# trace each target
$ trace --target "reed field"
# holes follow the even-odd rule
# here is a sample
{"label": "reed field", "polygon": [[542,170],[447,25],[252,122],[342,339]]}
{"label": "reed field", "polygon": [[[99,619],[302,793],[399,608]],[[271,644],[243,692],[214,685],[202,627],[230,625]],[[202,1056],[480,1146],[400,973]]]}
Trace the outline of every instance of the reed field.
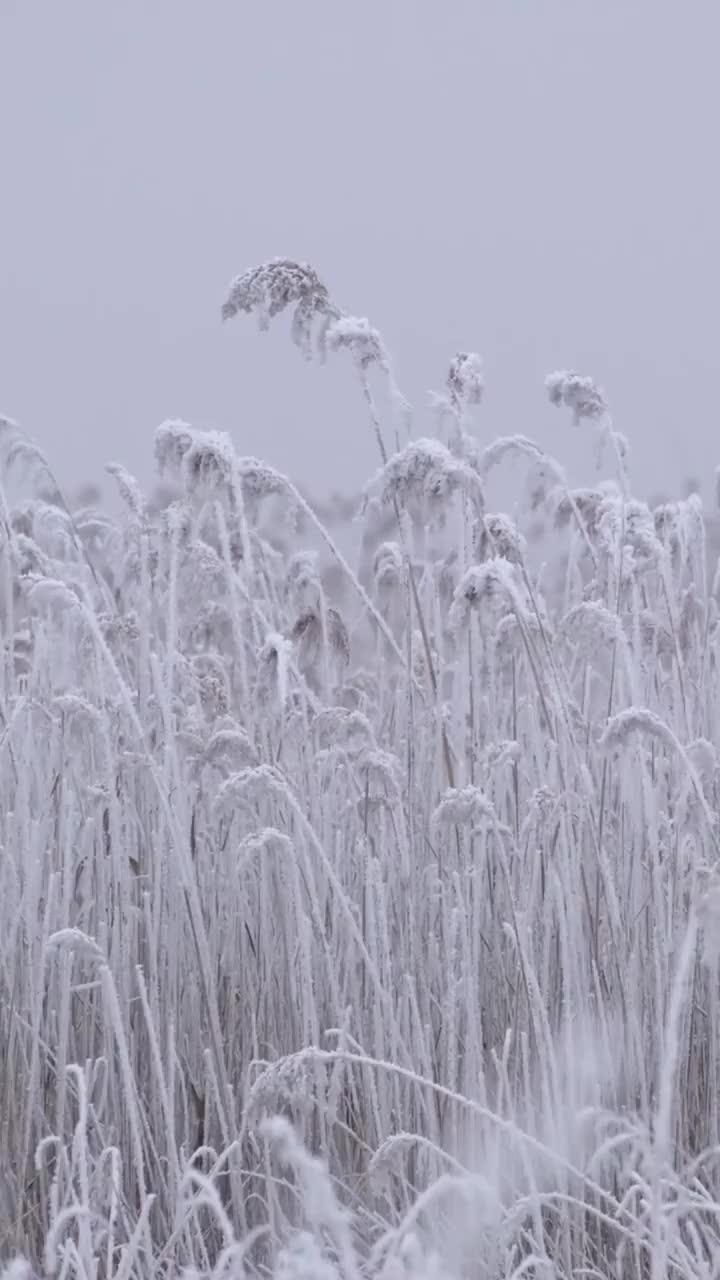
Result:
{"label": "reed field", "polygon": [[[255,329],[287,325],[301,356],[345,364],[349,397],[363,397],[378,468],[347,501],[301,492],[283,472],[239,452],[230,436],[171,420],[150,440],[158,481],[145,491],[119,463],[108,466],[111,500],[79,502],[60,492],[44,456],[16,422],[0,420],[0,1249],[8,1279],[187,1280],[575,1280],[712,1280],[720,1274],[720,598],[718,513],[695,493],[653,506],[633,497],[632,443],[615,426],[604,393],[586,373],[552,372],[537,391],[558,406],[558,460],[521,434],[493,439],[483,418],[481,358],[451,351],[432,404],[435,435],[419,436],[380,333],[336,304],[312,267],[279,258],[237,277],[219,314],[244,344],[264,341]],[[587,487],[571,487],[561,463],[563,433],[578,429],[589,437]]]}

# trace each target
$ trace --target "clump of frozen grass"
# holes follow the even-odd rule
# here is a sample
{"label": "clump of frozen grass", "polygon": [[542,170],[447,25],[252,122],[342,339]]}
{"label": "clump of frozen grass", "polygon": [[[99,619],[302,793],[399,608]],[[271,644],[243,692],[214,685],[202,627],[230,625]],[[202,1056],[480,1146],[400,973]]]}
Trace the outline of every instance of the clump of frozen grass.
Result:
{"label": "clump of frozen grass", "polygon": [[340,1274],[347,1280],[358,1280],[359,1270],[356,1260],[348,1213],[339,1205],[326,1170],[318,1159],[310,1155],[298,1139],[291,1125],[283,1118],[276,1116],[265,1121],[261,1131],[275,1147],[283,1163],[292,1170],[300,1182],[302,1189],[302,1205],[310,1226],[316,1234],[326,1229],[337,1253]]}
{"label": "clump of frozen grass", "polygon": [[479,558],[484,560],[488,554],[506,560],[512,564],[521,564],[525,558],[527,547],[526,540],[513,520],[504,513],[488,513],[478,523],[478,535],[476,541]]}
{"label": "clump of frozen grass", "polygon": [[292,328],[292,339],[305,355],[311,355],[313,325],[319,316],[324,329],[331,319],[338,315],[325,286],[310,265],[279,257],[244,272],[233,281],[221,311],[224,322],[242,313],[255,314],[261,329],[267,329],[272,319],[289,307],[293,307]]}
{"label": "clump of frozen grass", "polygon": [[216,432],[195,433],[189,448],[184,452],[182,462],[184,480],[186,491],[190,494],[217,496],[232,490],[234,474],[235,456],[233,445],[227,433]]}
{"label": "clump of frozen grass", "polygon": [[456,458],[439,440],[421,439],[411,443],[388,459],[371,484],[377,488],[381,502],[387,505],[396,504],[418,509],[430,518],[441,513],[456,494],[465,494],[478,510],[482,509],[483,491],[481,480],[476,471],[463,460]]}
{"label": "clump of frozen grass", "polygon": [[449,789],[442,798],[433,816],[434,823],[438,826],[466,823],[477,823],[483,820],[493,823],[497,820],[493,806],[484,793],[477,787],[469,786],[461,790]]}
{"label": "clump of frozen grass", "polygon": [[178,475],[181,469],[184,456],[192,446],[193,440],[193,432],[188,423],[178,420],[167,420],[156,429],[155,436],[155,459],[159,474],[162,477],[168,474],[172,476]]}
{"label": "clump of frozen grass", "polygon": [[467,626],[471,612],[475,611],[484,616],[496,616],[512,610],[518,618],[527,617],[527,607],[523,599],[513,566],[509,560],[500,556],[493,556],[478,565],[474,565],[467,569],[456,589],[450,613],[451,628],[458,633]]}
{"label": "clump of frozen grass", "polygon": [[465,430],[469,409],[481,404],[485,387],[482,359],[477,353],[459,352],[451,360],[446,381],[447,391],[440,394],[430,392],[430,401],[436,411],[438,430],[441,430],[445,419],[449,417],[453,424],[449,446],[457,455],[469,457],[480,455],[477,443]]}
{"label": "clump of frozen grass", "polygon": [[598,470],[602,464],[605,445],[609,445],[616,461],[618,476],[624,492],[628,492],[627,464],[629,449],[629,443],[626,437],[614,428],[604,393],[590,377],[579,375],[572,371],[559,371],[546,376],[545,384],[551,404],[570,408],[575,426],[584,421],[592,423],[597,431],[597,444],[596,455]]}
{"label": "clump of frozen grass", "polygon": [[577,426],[582,420],[601,421],[606,414],[608,409],[604,394],[590,377],[581,376],[572,371],[558,371],[546,376],[545,385],[551,403],[557,406],[563,405],[571,410],[574,422]]}
{"label": "clump of frozen grass", "polygon": [[459,352],[452,358],[447,378],[447,384],[452,405],[458,413],[468,406],[474,406],[481,403],[485,388],[482,358],[474,352]]}
{"label": "clump of frozen grass", "polygon": [[390,369],[387,353],[379,331],[371,326],[366,318],[359,318],[346,315],[342,315],[329,326],[327,333],[327,346],[332,351],[347,350],[362,375],[374,366],[387,373]]}
{"label": "clump of frozen grass", "polygon": [[630,707],[618,713],[610,720],[603,733],[601,745],[609,749],[617,749],[629,740],[632,735],[636,733],[655,738],[672,749],[679,747],[676,736],[656,713],[646,708]]}

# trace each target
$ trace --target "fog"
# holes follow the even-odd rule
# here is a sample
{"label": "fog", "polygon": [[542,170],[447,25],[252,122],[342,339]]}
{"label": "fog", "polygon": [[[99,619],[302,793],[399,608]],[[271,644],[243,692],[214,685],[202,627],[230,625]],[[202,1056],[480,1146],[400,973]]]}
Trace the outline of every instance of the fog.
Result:
{"label": "fog", "polygon": [[720,12],[713,0],[685,5],[654,0],[450,0],[368,0],[363,4],[173,0],[63,0],[62,4],[1,0],[0,409],[23,423],[68,486],[100,477],[104,462],[119,458],[147,481],[152,471],[152,429],[168,416],[229,430],[241,451],[260,454],[315,490],[358,487],[377,460],[350,367],[338,357],[325,367],[304,364],[282,325],[262,335],[247,316],[223,327],[219,307],[232,275],[276,253],[311,261],[343,307],[377,324],[393,354],[397,380],[416,408],[416,429],[425,429],[428,390],[440,385],[456,348],[478,350],[485,359],[488,392],[476,429],[487,436],[521,430],[554,451],[581,477],[593,467],[591,443],[545,404],[542,376],[559,365],[592,374],[607,391],[617,426],[631,438],[633,485],[642,494],[708,475],[720,459],[716,428],[719,181],[715,156],[720,87],[716,71]]}

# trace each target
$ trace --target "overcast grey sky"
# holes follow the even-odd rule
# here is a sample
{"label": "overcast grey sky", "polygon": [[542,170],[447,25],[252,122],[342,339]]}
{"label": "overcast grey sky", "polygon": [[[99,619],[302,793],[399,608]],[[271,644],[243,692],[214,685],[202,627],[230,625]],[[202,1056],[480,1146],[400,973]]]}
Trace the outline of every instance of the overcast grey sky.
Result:
{"label": "overcast grey sky", "polygon": [[260,336],[249,317],[222,327],[218,309],[232,275],[276,253],[312,261],[341,305],[379,326],[393,354],[398,381],[418,409],[417,430],[427,430],[426,391],[440,384],[455,349],[477,349],[485,358],[488,391],[477,429],[485,436],[521,430],[569,461],[576,477],[592,475],[589,442],[543,402],[542,376],[558,365],[593,374],[607,390],[618,426],[630,436],[637,490],[678,485],[689,472],[707,476],[720,459],[717,422],[720,183],[718,160],[720,5],[714,0],[187,0],[0,0],[0,409],[17,418],[44,447],[65,484],[97,478],[105,461],[120,460],[148,480],[154,427],[167,416],[230,430],[240,451],[260,454],[315,488],[357,486],[377,462],[350,368],[342,359],[324,368],[306,366],[283,330]]}

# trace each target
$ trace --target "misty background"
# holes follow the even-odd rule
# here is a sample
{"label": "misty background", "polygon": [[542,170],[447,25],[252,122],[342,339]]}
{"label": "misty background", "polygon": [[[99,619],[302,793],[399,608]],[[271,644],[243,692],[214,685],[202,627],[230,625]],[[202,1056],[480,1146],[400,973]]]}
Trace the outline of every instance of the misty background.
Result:
{"label": "misty background", "polygon": [[720,452],[717,418],[720,177],[718,167],[720,9],[715,0],[368,0],[358,5],[329,0],[46,0],[0,0],[0,411],[16,418],[43,447],[65,486],[101,479],[104,462],[120,459],[147,484],[152,476],[152,430],[168,416],[230,431],[239,452],[262,455],[312,491],[357,490],[378,463],[350,362],[337,356],[324,367],[306,364],[289,342],[285,320],[262,336],[249,316],[222,326],[219,307],[233,275],[276,254],[312,262],[341,306],[378,326],[392,352],[397,380],[416,409],[415,432],[432,430],[426,392],[441,385],[456,349],[477,350],[485,360],[488,393],[476,426],[483,439],[518,431],[537,439],[584,481],[594,476],[591,441],[545,402],[542,377],[557,366],[593,375],[607,392],[617,427],[630,437],[633,484],[640,497],[697,475],[707,495]]}

